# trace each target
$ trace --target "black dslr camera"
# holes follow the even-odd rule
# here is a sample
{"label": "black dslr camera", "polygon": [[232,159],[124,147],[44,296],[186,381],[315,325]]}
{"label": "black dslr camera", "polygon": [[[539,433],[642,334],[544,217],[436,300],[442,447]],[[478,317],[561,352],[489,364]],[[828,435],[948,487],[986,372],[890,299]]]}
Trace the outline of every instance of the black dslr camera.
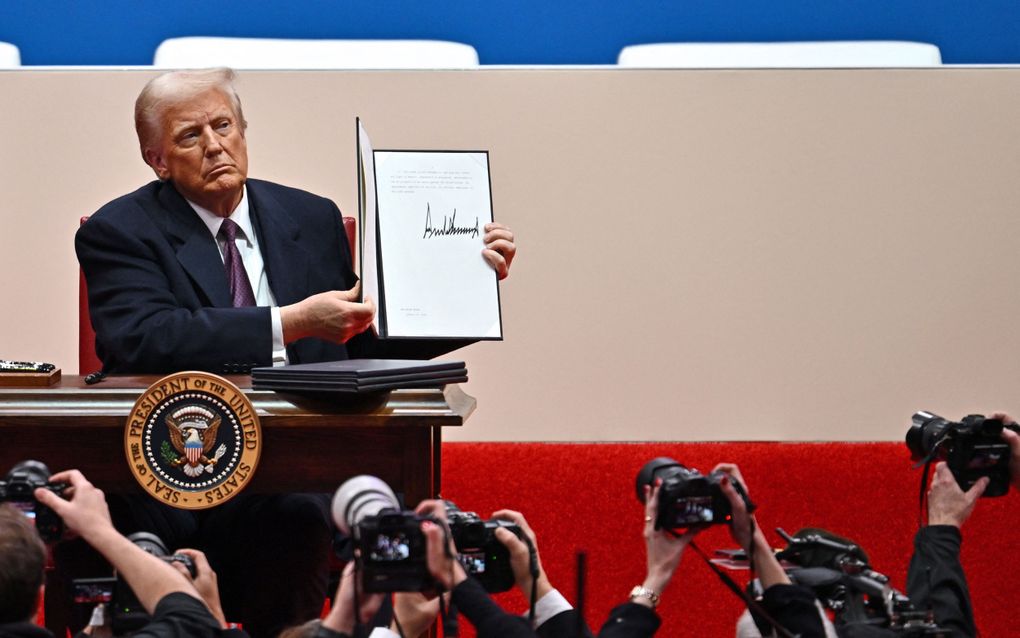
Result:
{"label": "black dslr camera", "polygon": [[[713,472],[705,476],[696,470],[685,467],[672,458],[658,457],[645,464],[638,473],[636,481],[636,491],[639,501],[644,502],[644,485],[654,486],[656,479],[663,479],[659,492],[658,513],[654,529],[685,529],[693,526],[729,523],[732,513],[730,503],[720,486],[721,479],[727,475],[722,472]],[[742,485],[731,478],[733,487],[742,498],[749,512],[753,512],[756,506],[749,500]]]}
{"label": "black dslr camera", "polygon": [[[151,618],[126,582],[118,575],[113,577],[76,579],[72,581],[72,595],[75,608],[75,614],[79,621],[86,621],[91,613],[91,609],[97,603],[109,603],[109,622],[114,635],[121,636],[138,630],[148,624]],[[179,554],[170,554],[161,538],[154,534],[146,532],[138,532],[129,535],[128,539],[145,551],[168,563],[178,562],[186,567],[192,579],[197,576],[196,568],[190,556]]]}
{"label": "black dslr camera", "polygon": [[52,473],[44,463],[33,460],[26,460],[18,463],[9,471],[4,480],[0,482],[0,503],[9,502],[32,519],[41,538],[47,543],[57,542],[63,535],[64,525],[60,517],[50,508],[39,503],[34,495],[34,490],[38,488],[47,489],[61,498],[68,484],[48,482]]}
{"label": "black dslr camera", "polygon": [[1016,424],[1004,425],[1001,419],[986,418],[982,415],[968,415],[959,422],[952,422],[932,413],[921,411],[912,416],[912,425],[906,434],[906,442],[914,461],[922,462],[935,459],[944,460],[962,489],[967,491],[980,477],[987,476],[990,480],[983,496],[992,497],[1005,495],[1009,488],[1010,477],[1009,472],[1010,448],[1000,435],[1005,426],[1020,433]]}
{"label": "black dslr camera", "polygon": [[355,556],[363,575],[365,590],[369,592],[422,591],[432,585],[432,579],[427,567],[425,538],[420,528],[422,522],[427,519],[409,511],[394,510],[366,517],[354,527]]}
{"label": "black dslr camera", "polygon": [[520,538],[524,537],[521,528],[512,522],[497,519],[483,520],[475,513],[461,511],[452,501],[445,501],[448,521],[451,532],[458,554],[458,558],[467,574],[478,579],[486,591],[493,593],[509,591],[515,583],[508,549],[495,537],[495,530],[502,527],[507,529]]}
{"label": "black dslr camera", "polygon": [[426,562],[426,540],[420,528],[423,521],[432,519],[402,509],[396,496],[386,483],[373,476],[361,475],[348,480],[339,487],[332,502],[332,516],[339,529],[352,537],[356,564],[362,575],[365,592],[420,591],[427,589],[434,583]]}

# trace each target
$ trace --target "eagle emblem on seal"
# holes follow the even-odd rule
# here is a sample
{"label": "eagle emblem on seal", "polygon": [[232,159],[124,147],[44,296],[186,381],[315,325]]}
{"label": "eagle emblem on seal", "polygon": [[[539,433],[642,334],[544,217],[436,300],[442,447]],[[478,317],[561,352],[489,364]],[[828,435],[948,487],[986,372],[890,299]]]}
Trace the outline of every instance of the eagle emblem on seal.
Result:
{"label": "eagle emblem on seal", "polygon": [[180,455],[170,463],[172,467],[179,468],[189,477],[199,477],[203,472],[212,473],[216,464],[226,452],[226,445],[221,443],[213,455],[209,456],[215,444],[222,418],[212,411],[202,406],[191,405],[179,408],[166,417],[170,441],[173,447]]}

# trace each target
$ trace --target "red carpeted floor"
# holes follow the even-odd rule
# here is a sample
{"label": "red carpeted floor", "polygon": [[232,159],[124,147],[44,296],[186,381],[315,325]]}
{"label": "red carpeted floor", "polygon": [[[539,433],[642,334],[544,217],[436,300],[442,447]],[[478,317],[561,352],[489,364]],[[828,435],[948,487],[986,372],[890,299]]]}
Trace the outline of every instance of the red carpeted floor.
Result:
{"label": "red carpeted floor", "polygon": [[[752,499],[759,505],[758,520],[776,546],[783,544],[773,530],[779,525],[791,533],[804,526],[822,527],[857,541],[868,553],[874,568],[890,576],[895,587],[902,590],[917,522],[920,470],[914,470],[902,443],[674,443],[567,444],[444,443],[442,496],[484,517],[503,507],[522,511],[538,535],[540,554],[553,584],[573,602],[575,595],[574,555],[579,549],[588,552],[589,577],[586,619],[595,628],[644,576],[643,513],[633,491],[636,472],[648,459],[665,455],[705,472],[721,461],[737,462],[749,484]],[[1020,635],[1014,624],[1014,591],[1020,587],[1020,555],[1014,548],[1020,523],[1020,495],[1012,492],[1003,498],[982,499],[964,530],[963,562],[968,575],[977,622],[983,636]],[[674,637],[731,637],[742,606],[692,551],[687,551],[659,609],[664,622],[658,635]],[[720,527],[703,532],[696,541],[706,552],[734,546],[726,530]],[[523,611],[526,606],[518,591],[496,597],[508,610]],[[474,635],[464,621],[461,635]]]}

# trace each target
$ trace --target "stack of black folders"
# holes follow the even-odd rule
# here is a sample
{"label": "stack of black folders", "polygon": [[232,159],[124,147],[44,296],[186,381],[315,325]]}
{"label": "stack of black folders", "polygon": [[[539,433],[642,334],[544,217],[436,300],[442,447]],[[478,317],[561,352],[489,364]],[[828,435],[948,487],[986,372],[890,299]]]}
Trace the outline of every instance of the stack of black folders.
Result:
{"label": "stack of black folders", "polygon": [[257,367],[252,370],[253,389],[283,392],[338,394],[365,394],[405,388],[436,388],[447,384],[466,382],[468,378],[465,362],[369,359],[353,359],[340,361],[272,367]]}

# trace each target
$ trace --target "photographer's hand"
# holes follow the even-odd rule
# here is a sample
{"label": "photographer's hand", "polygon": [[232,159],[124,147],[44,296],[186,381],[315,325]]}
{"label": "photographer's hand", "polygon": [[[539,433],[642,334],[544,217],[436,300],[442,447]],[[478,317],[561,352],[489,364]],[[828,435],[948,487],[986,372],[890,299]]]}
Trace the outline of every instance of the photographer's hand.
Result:
{"label": "photographer's hand", "polygon": [[445,508],[445,504],[441,501],[435,500],[426,500],[421,502],[415,511],[420,515],[429,515],[438,522],[424,521],[420,526],[426,540],[426,552],[428,568],[435,581],[447,591],[451,590],[466,579],[467,575],[457,558],[457,552],[448,528]]}
{"label": "photographer's hand", "polygon": [[[1001,436],[1010,445],[1011,455],[1009,465],[1011,484],[1015,490],[1020,490],[1020,435],[1009,429],[1003,429]],[[1016,421],[1006,413],[994,413],[991,418],[997,418],[1002,420],[1005,425],[1016,425]]]}
{"label": "photographer's hand", "polygon": [[744,500],[733,486],[733,481],[738,481],[750,499],[749,487],[735,464],[723,463],[716,466],[713,471],[721,471],[729,476],[721,482],[721,489],[730,502],[732,517],[729,527],[732,538],[746,551],[753,562],[753,567],[764,589],[777,584],[790,584],[790,579],[780,564],[756,520],[748,511]]}
{"label": "photographer's hand", "polygon": [[[322,626],[333,631],[353,636],[356,624],[369,622],[378,610],[387,594],[380,593],[368,594],[363,591],[360,579],[355,574],[355,565],[353,561],[347,563],[342,573],[334,604],[327,615],[322,621]],[[361,607],[355,608],[356,588]]]}
{"label": "photographer's hand", "polygon": [[978,500],[985,490],[989,482],[988,477],[982,477],[976,481],[968,491],[964,492],[959,486],[945,462],[939,462],[933,475],[928,496],[928,512],[929,516],[928,525],[949,525],[960,528],[969,517],[973,510]]}
{"label": "photographer's hand", "polygon": [[[702,528],[698,527],[689,529],[680,536],[676,536],[668,530],[654,528],[658,512],[658,502],[661,479],[657,479],[654,487],[644,486],[645,505],[643,534],[646,542],[647,572],[642,587],[660,595],[668,585],[680,561],[684,549]],[[653,607],[651,601],[643,597],[637,597],[632,600],[638,604]]]}
{"label": "photographer's hand", "polygon": [[[390,628],[394,633],[400,633],[407,638],[417,638],[425,633],[434,623],[440,612],[440,597],[427,598],[424,594],[416,592],[395,592],[394,597],[394,619],[391,623]],[[445,604],[449,605],[449,593],[443,594],[446,599]]]}
{"label": "photographer's hand", "polygon": [[516,584],[524,595],[526,600],[531,601],[533,582],[535,586],[535,600],[540,599],[553,589],[542,567],[538,549],[536,536],[521,513],[511,510],[500,510],[492,513],[492,518],[509,521],[515,523],[530,541],[535,553],[535,561],[538,573],[537,580],[533,579],[531,571],[531,551],[526,543],[506,528],[496,528],[495,533],[496,539],[506,547],[510,555],[510,561]]}
{"label": "photographer's hand", "polygon": [[184,548],[176,550],[175,554],[185,555],[191,558],[195,566],[196,575],[193,579],[186,566],[179,562],[172,562],[171,566],[191,581],[212,614],[220,624],[222,628],[227,628],[227,623],[222,609],[218,587],[218,578],[216,573],[211,567],[204,553],[193,549]]}
{"label": "photographer's hand", "polygon": [[34,490],[38,501],[54,510],[64,521],[67,526],[76,531],[94,548],[107,559],[127,582],[139,601],[149,614],[153,613],[158,602],[168,594],[178,592],[186,593],[196,598],[201,597],[190,581],[167,563],[142,549],[114,529],[103,492],[95,487],[76,469],[54,474],[50,479],[52,483],[63,482],[70,486],[64,493],[71,500],[65,500],[45,489]]}
{"label": "photographer's hand", "polygon": [[50,483],[65,483],[69,485],[64,494],[67,500],[45,489],[36,489],[34,493],[37,500],[51,509],[61,518],[69,529],[77,533],[91,544],[91,537],[104,532],[114,530],[104,493],[89,482],[79,470],[70,470],[51,475]]}

